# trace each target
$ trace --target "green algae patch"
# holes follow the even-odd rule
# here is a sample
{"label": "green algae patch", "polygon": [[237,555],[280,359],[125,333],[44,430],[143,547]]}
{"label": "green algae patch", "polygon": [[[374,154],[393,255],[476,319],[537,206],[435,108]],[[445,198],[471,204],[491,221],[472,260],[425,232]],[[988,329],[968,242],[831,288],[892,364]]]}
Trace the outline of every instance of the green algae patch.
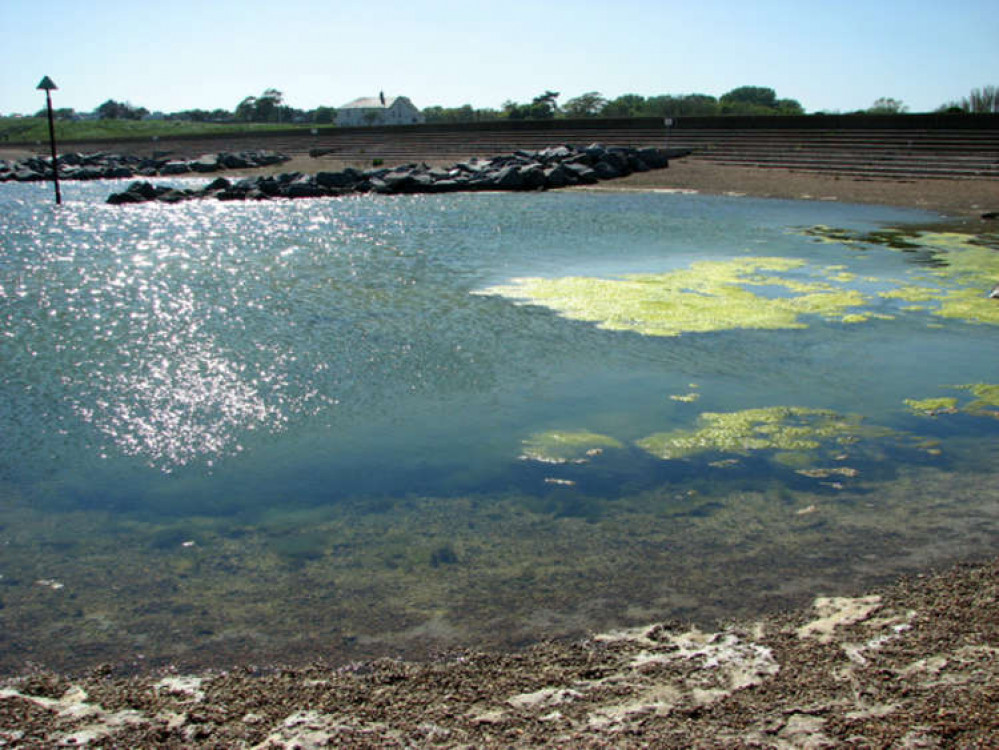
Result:
{"label": "green algae patch", "polygon": [[522,441],[521,459],[547,463],[559,464],[568,463],[583,463],[607,449],[619,449],[624,447],[620,441],[609,436],[587,431],[549,431],[549,432],[537,433]]}
{"label": "green algae patch", "polygon": [[686,403],[691,403],[699,400],[700,394],[696,392],[692,392],[685,394],[673,394],[668,397],[674,401]]}
{"label": "green algae patch", "polygon": [[939,414],[953,414],[958,412],[974,416],[981,416],[999,418],[999,384],[976,383],[952,386],[956,390],[969,391],[975,398],[959,406],[959,399],[954,397],[938,397],[922,399],[905,399],[904,402],[911,412],[920,416],[935,416]]}
{"label": "green algae patch", "polygon": [[944,292],[940,287],[930,287],[907,284],[896,288],[884,291],[879,293],[880,297],[888,299],[896,299],[909,302],[927,302],[940,299]]}
{"label": "green algae patch", "polygon": [[941,317],[961,320],[972,323],[999,325],[999,301],[987,298],[980,288],[970,287],[965,287],[961,289],[951,291],[941,298],[940,305],[935,314]]}
{"label": "green algae patch", "polygon": [[991,384],[980,383],[961,386],[962,389],[969,390],[977,399],[966,405],[964,410],[968,413],[978,416],[988,416],[999,419],[999,384]]}
{"label": "green algae patch", "polygon": [[[806,265],[803,260],[775,257],[695,262],[687,268],[659,274],[635,274],[617,278],[571,277],[514,279],[508,284],[483,289],[479,294],[500,296],[549,308],[566,318],[595,323],[602,329],[635,332],[645,335],[670,337],[688,333],[743,329],[798,329],[808,327],[801,317],[809,315],[839,321],[863,313],[857,309],[867,305],[868,299],[858,291],[838,288],[826,282],[809,282],[785,277],[778,274],[801,269]],[[779,289],[781,296],[766,296],[752,292],[753,286]]]}
{"label": "green algae patch", "polygon": [[935,416],[942,413],[948,414],[957,412],[957,399],[953,397],[937,397],[939,398],[916,399],[905,399],[904,402],[911,412],[919,416]]}
{"label": "green algae patch", "polygon": [[652,455],[665,460],[681,459],[708,453],[732,453],[745,455],[758,451],[776,451],[790,458],[790,454],[801,457],[821,448],[823,443],[833,441],[841,444],[855,441],[866,431],[859,416],[845,416],[830,410],[799,407],[778,406],[723,413],[706,412],[701,414],[697,425],[693,428],[655,434],[638,441],[637,445]]}
{"label": "green algae patch", "polygon": [[977,324],[999,325],[999,302],[988,297],[988,292],[999,279],[999,235],[992,233],[975,234],[955,231],[937,231],[888,229],[869,233],[853,233],[847,230],[817,226],[806,229],[802,233],[818,240],[856,246],[881,245],[917,254],[925,265],[923,276],[933,283],[921,284],[904,283],[896,288],[879,292],[878,297],[914,303],[932,303],[921,308],[903,309],[925,309],[935,316]]}

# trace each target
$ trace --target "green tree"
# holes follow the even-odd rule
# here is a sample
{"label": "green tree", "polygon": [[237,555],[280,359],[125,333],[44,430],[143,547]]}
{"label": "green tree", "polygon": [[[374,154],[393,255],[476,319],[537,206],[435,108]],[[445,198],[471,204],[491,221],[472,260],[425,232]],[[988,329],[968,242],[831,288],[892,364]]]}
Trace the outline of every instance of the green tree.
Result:
{"label": "green tree", "polygon": [[336,108],[325,106],[320,106],[311,112],[311,118],[314,123],[319,124],[331,124],[335,122],[337,112]]}
{"label": "green tree", "polygon": [[247,122],[251,122],[255,120],[256,114],[257,98],[254,96],[248,96],[239,103],[235,109],[235,115],[236,119]]}
{"label": "green tree", "polygon": [[600,113],[605,117],[632,117],[639,116],[643,113],[645,106],[645,97],[637,94],[625,94],[608,102]]}
{"label": "green tree", "polygon": [[[74,119],[76,114],[74,108],[55,108],[53,111],[53,116],[55,120],[61,121]],[[47,108],[43,108],[34,115],[36,117],[47,117]]]}
{"label": "green tree", "polygon": [[724,113],[738,113],[756,110],[776,110],[777,103],[776,92],[772,88],[753,86],[743,86],[732,90],[721,96],[719,100]]}
{"label": "green tree", "polygon": [[900,114],[906,112],[908,108],[902,101],[893,98],[885,97],[879,97],[866,111],[867,114]]}
{"label": "green tree", "polygon": [[248,122],[280,122],[291,119],[295,111],[283,105],[283,93],[273,88],[267,88],[259,97],[249,96],[243,99],[236,108],[235,113],[236,119]]}
{"label": "green tree", "polygon": [[96,113],[100,119],[121,119],[138,120],[150,113],[145,107],[137,107],[127,102],[119,102],[109,99],[96,109]]}
{"label": "green tree", "polygon": [[781,99],[776,102],[777,113],[783,115],[802,115],[806,113],[803,107],[797,100],[791,99]]}
{"label": "green tree", "polygon": [[963,98],[960,102],[951,103],[949,106],[958,108],[962,111],[972,113],[992,113],[999,112],[999,89],[995,86],[985,86],[980,89],[973,89],[968,97]]}
{"label": "green tree", "polygon": [[566,116],[579,118],[586,117],[594,117],[600,114],[603,109],[606,105],[608,100],[602,96],[599,92],[591,91],[569,100],[565,104],[563,108],[563,112]]}
{"label": "green tree", "polygon": [[508,99],[503,105],[503,112],[506,118],[515,120],[524,119],[553,119],[558,109],[556,100],[560,92],[547,91],[534,98],[530,104],[521,104]]}

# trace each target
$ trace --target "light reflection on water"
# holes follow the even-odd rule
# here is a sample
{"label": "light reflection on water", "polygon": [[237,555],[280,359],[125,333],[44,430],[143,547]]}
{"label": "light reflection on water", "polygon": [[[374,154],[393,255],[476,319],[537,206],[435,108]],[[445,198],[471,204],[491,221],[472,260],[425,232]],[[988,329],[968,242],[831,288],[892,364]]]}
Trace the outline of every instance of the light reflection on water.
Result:
{"label": "light reflection on water", "polygon": [[[473,503],[453,516],[477,531],[454,556],[492,565],[512,553],[498,542],[516,526],[570,545],[599,528],[601,550],[627,537],[639,548],[650,543],[626,518],[710,517],[736,491],[793,503],[797,492],[824,499],[843,490],[753,457],[722,469],[704,460],[661,462],[633,446],[646,435],[694,424],[698,414],[786,404],[856,414],[907,435],[942,435],[955,450],[927,453],[908,443],[869,442],[851,460],[866,482],[907,472],[988,466],[997,426],[983,419],[926,420],[907,414],[902,400],[937,395],[946,385],[995,381],[994,327],[953,323],[928,329],[928,316],[877,302],[897,318],[850,325],[815,320],[804,330],[739,330],[660,338],[610,331],[476,291],[523,276],[604,276],[683,269],[693,262],[765,255],[806,259],[811,267],[840,264],[859,275],[855,286],[872,292],[911,273],[910,258],[896,251],[816,243],[789,229],[822,224],[864,229],[934,218],[922,213],[881,208],[679,195],[485,194],[239,204],[207,202],[121,208],[102,205],[108,184],[68,185],[66,206],[55,211],[39,186],[6,185],[0,195],[1,414],[5,425],[0,470],[10,521],[38,524],[43,539],[59,514],[92,513],[72,521],[93,534],[91,557],[111,538],[140,566],[146,542],[155,539],[153,556],[187,554],[187,534],[223,547],[240,538],[244,555],[270,549],[285,575],[315,575],[335,557],[413,574],[428,551],[435,571],[461,533],[436,518],[443,502]],[[518,460],[522,440],[546,430],[589,430],[613,436],[627,447],[579,465],[541,466]],[[552,588],[536,573],[490,579],[491,595],[510,612],[531,613]],[[458,617],[468,582],[412,608],[404,618]],[[74,570],[70,554],[11,557],[29,541],[21,536],[5,552],[7,568]],[[170,556],[162,564],[207,598],[218,570],[192,568]],[[356,589],[353,610],[328,611],[331,633],[369,605]],[[615,577],[584,555],[582,573],[605,583]],[[378,522],[386,525],[364,541],[336,542]],[[548,528],[553,519],[580,519],[594,527]],[[717,552],[715,530],[701,540],[706,561]],[[473,642],[489,627],[483,622],[462,631]],[[260,586],[288,583],[257,569]],[[321,541],[301,536],[309,527],[324,529]],[[697,402],[670,400],[695,387]],[[671,609],[645,601],[650,617]],[[263,616],[248,605],[240,623]],[[554,557],[535,565],[558,570]],[[562,608],[580,605],[567,593]]]}

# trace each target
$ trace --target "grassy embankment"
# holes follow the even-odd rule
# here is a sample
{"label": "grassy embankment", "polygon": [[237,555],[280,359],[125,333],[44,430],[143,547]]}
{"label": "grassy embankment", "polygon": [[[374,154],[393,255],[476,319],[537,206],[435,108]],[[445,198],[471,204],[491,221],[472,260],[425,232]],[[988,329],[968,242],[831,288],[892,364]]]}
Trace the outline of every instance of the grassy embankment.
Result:
{"label": "grassy embankment", "polygon": [[[126,139],[131,138],[174,137],[180,135],[234,134],[280,130],[291,131],[302,130],[310,127],[297,124],[243,123],[224,124],[220,123],[203,123],[187,121],[140,121],[118,120],[60,121],[55,122],[55,133],[57,141]],[[47,119],[39,117],[22,118],[0,117],[0,143],[30,143],[38,141],[47,141],[49,137]]]}

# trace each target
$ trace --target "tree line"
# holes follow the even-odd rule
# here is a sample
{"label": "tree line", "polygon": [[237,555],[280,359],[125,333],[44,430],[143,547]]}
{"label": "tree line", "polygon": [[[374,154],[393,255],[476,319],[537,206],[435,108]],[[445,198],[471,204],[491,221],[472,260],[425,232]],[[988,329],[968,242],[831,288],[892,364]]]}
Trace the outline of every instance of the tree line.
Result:
{"label": "tree line", "polygon": [[[631,92],[609,100],[597,91],[587,92],[559,104],[560,92],[546,90],[528,102],[505,101],[500,109],[477,109],[468,104],[458,107],[428,106],[421,111],[428,123],[456,123],[507,119],[512,120],[569,118],[688,117],[731,115],[805,115],[802,104],[793,99],[779,98],[773,88],[758,86],[740,86],[718,97],[702,93],[645,96]],[[311,110],[297,109],[286,104],[282,92],[274,88],[267,88],[258,96],[246,96],[232,111],[224,109],[191,109],[158,116],[167,120],[222,123],[335,124],[337,108],[330,106],[321,106]],[[973,90],[967,97],[943,104],[935,111],[941,113],[999,113],[999,89],[995,85]],[[140,120],[152,116],[147,108],[109,99],[96,108],[94,115],[100,119]],[[898,114],[909,111],[904,102],[890,97],[882,97],[856,114]],[[62,120],[77,119],[77,114],[71,107],[54,110],[56,118]],[[41,110],[35,116],[44,117],[47,111]]]}

